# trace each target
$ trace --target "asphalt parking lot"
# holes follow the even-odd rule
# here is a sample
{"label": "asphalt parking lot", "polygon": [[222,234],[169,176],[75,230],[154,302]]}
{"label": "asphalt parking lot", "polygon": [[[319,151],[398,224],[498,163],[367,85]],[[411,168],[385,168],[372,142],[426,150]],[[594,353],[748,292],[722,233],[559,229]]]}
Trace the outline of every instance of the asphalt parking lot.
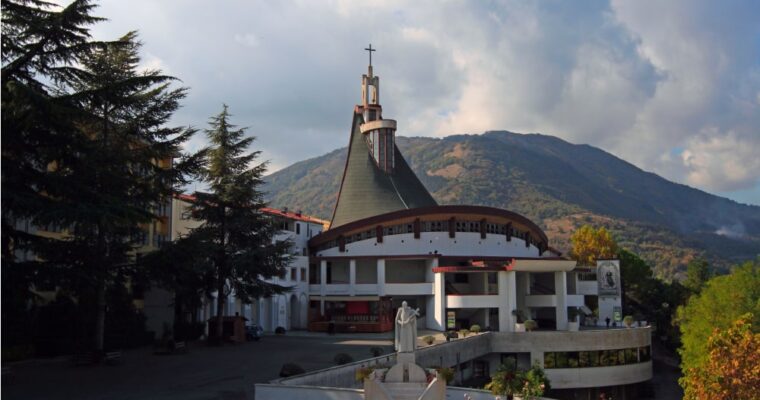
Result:
{"label": "asphalt parking lot", "polygon": [[282,364],[293,361],[308,371],[332,366],[335,354],[342,352],[350,354],[356,360],[372,357],[369,350],[373,346],[383,347],[386,353],[392,351],[392,341],[375,337],[361,338],[318,336],[265,336],[261,341],[220,347],[208,347],[200,343],[191,344],[187,354],[155,355],[150,347],[125,351],[121,365],[75,367],[65,358],[46,360],[32,360],[2,366],[11,368],[11,374],[2,384],[2,396],[3,400],[22,399],[106,399],[110,400],[143,399],[177,399],[190,400],[213,399],[254,399],[254,383],[266,382],[277,378]]}

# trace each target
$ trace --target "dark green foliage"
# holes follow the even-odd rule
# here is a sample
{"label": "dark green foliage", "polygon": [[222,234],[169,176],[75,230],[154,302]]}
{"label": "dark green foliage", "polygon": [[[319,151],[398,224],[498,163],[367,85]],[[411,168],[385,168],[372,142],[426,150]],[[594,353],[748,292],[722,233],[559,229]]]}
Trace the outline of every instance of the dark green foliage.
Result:
{"label": "dark green foliage", "polygon": [[347,364],[354,361],[353,360],[353,359],[349,354],[345,353],[339,353],[337,354],[336,354],[333,360],[335,364],[340,365]]}
{"label": "dark green foliage", "polygon": [[[82,112],[68,95],[67,86],[84,72],[71,66],[86,57],[92,48],[87,27],[100,19],[89,15],[93,5],[87,0],[74,1],[62,11],[43,1],[18,1],[2,0],[2,191],[2,282],[3,326],[10,328],[3,335],[3,346],[23,342],[31,333],[31,318],[26,309],[28,303],[36,300],[30,289],[44,271],[28,251],[49,241],[29,233],[31,223],[46,224],[55,214],[54,200],[43,193],[52,193],[65,182],[46,168],[52,161],[72,158],[77,134],[76,118],[81,117]],[[51,215],[41,215],[41,210],[51,209]]]}
{"label": "dark green foliage", "polygon": [[651,267],[643,260],[635,254],[622,248],[618,253],[621,269],[621,280],[623,284],[623,306],[625,314],[635,314],[638,319],[644,319],[655,323],[659,336],[667,338],[667,343],[673,350],[678,346],[680,336],[677,328],[673,323],[677,307],[685,303],[689,295],[688,291],[677,281],[666,282],[654,277]]}
{"label": "dark green foliage", "polygon": [[[180,157],[181,145],[193,134],[193,130],[164,127],[186,93],[169,87],[173,78],[161,75],[159,71],[137,72],[139,45],[133,32],[114,42],[90,43],[86,26],[98,20],[88,14],[93,7],[88,1],[76,1],[59,12],[51,11],[47,3],[3,1],[3,242],[3,274],[15,272],[14,265],[24,265],[25,271],[34,271],[25,284],[20,282],[14,291],[30,284],[59,289],[87,305],[87,325],[92,332],[93,349],[104,350],[107,294],[129,281],[137,282],[141,276],[133,261],[133,249],[143,244],[138,239],[146,226],[157,220],[156,207],[168,199],[194,164],[194,159],[180,159],[171,169],[156,162]],[[63,237],[52,239],[34,235],[34,227],[56,227],[63,231]],[[30,250],[30,261],[16,258],[21,250]],[[113,329],[124,335],[140,336],[117,325]],[[114,339],[118,346],[126,345],[126,340]],[[24,224],[24,230],[6,229]],[[24,281],[13,276],[11,282]],[[15,291],[13,297],[23,297]]]}
{"label": "dark green foliage", "polygon": [[381,356],[384,352],[384,350],[380,347],[371,347],[370,349],[370,353],[371,353],[373,357],[377,357]]}
{"label": "dark green foliage", "polygon": [[[198,154],[204,160],[199,179],[209,187],[208,192],[196,192],[191,209],[193,218],[203,223],[172,245],[189,251],[194,270],[184,270],[189,274],[179,275],[179,279],[189,279],[191,286],[198,282],[202,283],[201,288],[209,297],[216,291],[219,299],[216,315],[221,315],[228,295],[234,291],[236,298],[248,303],[254,299],[284,292],[287,288],[265,281],[283,273],[290,262],[289,250],[292,244],[288,241],[272,241],[278,230],[273,220],[261,212],[261,208],[266,206],[259,188],[262,183],[262,176],[266,169],[266,162],[255,164],[261,151],[247,152],[255,137],[245,137],[245,129],[238,129],[228,121],[230,116],[225,105],[222,112],[210,120],[210,129],[205,131],[211,146]],[[222,337],[222,319],[217,318],[216,334],[211,337]]]}
{"label": "dark green foliage", "polygon": [[694,293],[699,293],[710,278],[711,278],[712,274],[709,263],[704,259],[698,258],[690,261],[687,266],[686,278],[683,282],[685,287]]}
{"label": "dark green foliage", "polygon": [[[571,144],[554,137],[536,134],[522,135],[501,131],[475,135],[454,135],[442,139],[398,137],[397,143],[409,164],[439,204],[469,204],[493,206],[517,212],[529,218],[547,231],[552,245],[566,252],[570,249],[569,237],[573,230],[584,224],[603,226],[610,230],[620,246],[632,250],[655,267],[656,275],[670,279],[678,277],[690,259],[702,256],[718,269],[726,269],[731,263],[755,256],[760,250],[760,207],[744,205],[665,180],[591,146]],[[322,156],[297,163],[267,177],[267,188],[273,206],[296,208],[323,218],[331,217],[346,156],[345,148]],[[717,229],[742,223],[746,236],[735,238],[716,234]]]}
{"label": "dark green foliage", "polygon": [[302,367],[297,364],[293,363],[285,363],[281,368],[279,375],[281,377],[288,377],[305,373],[305,371]]}

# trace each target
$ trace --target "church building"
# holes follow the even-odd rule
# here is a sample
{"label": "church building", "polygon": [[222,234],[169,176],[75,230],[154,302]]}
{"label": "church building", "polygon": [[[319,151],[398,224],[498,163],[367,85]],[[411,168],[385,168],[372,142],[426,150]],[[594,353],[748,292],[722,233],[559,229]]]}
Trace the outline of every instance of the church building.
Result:
{"label": "church building", "polygon": [[412,170],[395,144],[397,121],[384,118],[380,98],[380,80],[370,63],[367,73],[362,76],[361,101],[353,110],[347,158],[329,230],[310,239],[309,329],[315,331],[383,332],[393,329],[392,312],[404,301],[421,311],[420,327],[435,330],[467,328],[474,324],[496,331],[522,329],[516,315],[535,320],[541,329],[569,330],[577,328],[577,320],[568,316],[588,316],[583,320],[590,323],[593,309],[599,309],[597,321],[615,318],[614,311],[620,304],[620,296],[599,298],[595,274],[587,268],[578,268],[575,261],[563,257],[549,246],[548,238],[539,226],[519,214],[498,208],[467,205],[438,205]]}

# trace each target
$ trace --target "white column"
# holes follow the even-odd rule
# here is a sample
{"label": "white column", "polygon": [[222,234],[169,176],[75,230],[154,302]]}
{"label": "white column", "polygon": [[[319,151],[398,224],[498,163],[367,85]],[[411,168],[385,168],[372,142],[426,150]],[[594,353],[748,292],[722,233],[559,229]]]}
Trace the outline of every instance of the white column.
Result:
{"label": "white column", "polygon": [[326,293],[327,268],[327,261],[323,259],[320,263],[320,296],[324,297]]}
{"label": "white column", "polygon": [[556,271],[554,274],[555,294],[556,300],[556,320],[557,330],[567,330],[568,317],[567,316],[567,279],[565,271]]}
{"label": "white column", "polygon": [[385,288],[385,259],[377,259],[377,287],[379,296],[385,296],[386,291]]}
{"label": "white column", "polygon": [[516,271],[498,271],[498,292],[499,304],[498,308],[499,322],[499,330],[505,332],[513,332],[515,321],[511,311],[517,308],[516,285]]}
{"label": "white column", "polygon": [[528,293],[529,288],[528,287],[528,272],[516,272],[516,291],[517,305],[516,309],[527,311],[525,305],[525,297]]}
{"label": "white column", "polygon": [[438,267],[438,258],[433,258],[430,263],[430,274],[429,276],[433,284],[433,296],[429,297],[427,313],[427,325],[428,329],[444,331],[446,330],[446,308],[445,285],[444,273],[433,273],[432,268]]}
{"label": "white column", "polygon": [[327,269],[327,261],[323,259],[320,263],[320,314],[323,315],[325,314],[325,297],[326,291]]}
{"label": "white column", "polygon": [[354,296],[355,294],[356,276],[356,260],[352,258],[349,262],[349,296]]}

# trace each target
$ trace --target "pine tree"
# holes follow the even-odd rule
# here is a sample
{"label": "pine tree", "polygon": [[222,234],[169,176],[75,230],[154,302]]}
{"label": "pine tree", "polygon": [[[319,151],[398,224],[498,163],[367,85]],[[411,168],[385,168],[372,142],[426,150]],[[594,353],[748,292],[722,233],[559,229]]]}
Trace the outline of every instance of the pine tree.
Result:
{"label": "pine tree", "polygon": [[[142,245],[147,229],[160,220],[159,207],[170,200],[194,165],[194,158],[181,158],[181,145],[195,133],[193,129],[165,126],[186,93],[185,89],[170,88],[172,78],[155,71],[138,72],[140,44],[132,31],[117,41],[98,45],[82,62],[85,73],[72,84],[77,93],[73,98],[86,115],[77,121],[79,130],[78,156],[71,162],[58,164],[55,169],[68,178],[70,184],[55,194],[60,201],[56,222],[70,229],[68,239],[43,249],[39,254],[48,262],[67,271],[74,279],[70,282],[80,295],[92,295],[94,302],[94,350],[103,351],[106,310],[106,293],[110,287],[140,278],[134,263],[134,249]],[[175,158],[180,160],[172,165]]]}
{"label": "pine tree", "polygon": [[[195,165],[196,158],[180,156],[181,145],[195,132],[190,129],[165,127],[186,91],[169,87],[173,79],[157,71],[137,72],[139,45],[133,32],[114,42],[89,42],[86,25],[99,20],[88,15],[92,8],[88,1],[78,1],[59,12],[46,12],[46,2],[3,2],[3,128],[9,127],[9,141],[3,141],[3,206],[4,264],[14,264],[19,250],[31,250],[38,268],[24,270],[34,272],[31,283],[47,281],[91,307],[93,349],[103,351],[107,291],[139,277],[134,261],[134,249],[142,243],[143,232],[160,218],[156,211],[184,182],[184,177]],[[20,219],[40,227],[55,226],[65,231],[64,239],[47,239],[18,230],[9,230],[7,237],[5,228],[14,226]],[[180,159],[172,168],[172,158]],[[10,24],[6,29],[6,10]]]}
{"label": "pine tree", "polygon": [[277,229],[273,220],[262,213],[261,209],[266,206],[260,189],[267,162],[254,164],[261,151],[247,152],[255,137],[245,137],[245,128],[238,129],[228,122],[230,115],[225,104],[222,113],[210,119],[210,129],[205,131],[211,144],[204,154],[205,164],[201,177],[202,182],[208,185],[209,191],[195,193],[196,200],[191,209],[194,218],[204,222],[188,235],[188,239],[197,241],[199,251],[203,251],[210,262],[211,269],[205,290],[207,294],[217,293],[217,302],[215,336],[219,340],[222,336],[222,317],[224,304],[231,293],[245,302],[260,297],[265,297],[284,292],[287,288],[264,281],[283,274],[290,261],[289,250],[292,244],[288,241],[273,241]]}
{"label": "pine tree", "polygon": [[[78,128],[76,122],[83,114],[72,98],[71,83],[85,72],[74,66],[90,53],[92,48],[87,27],[102,19],[89,15],[94,7],[89,0],[77,0],[60,10],[50,3],[32,0],[2,0],[2,191],[2,242],[3,326],[19,327],[25,315],[27,303],[33,298],[30,289],[33,283],[53,279],[33,255],[34,249],[51,244],[50,240],[35,234],[33,226],[45,226],[55,220],[57,199],[50,195],[68,184],[67,180],[48,166],[63,161],[67,162],[76,156]],[[2,340],[25,340],[24,332],[12,332]]]}

